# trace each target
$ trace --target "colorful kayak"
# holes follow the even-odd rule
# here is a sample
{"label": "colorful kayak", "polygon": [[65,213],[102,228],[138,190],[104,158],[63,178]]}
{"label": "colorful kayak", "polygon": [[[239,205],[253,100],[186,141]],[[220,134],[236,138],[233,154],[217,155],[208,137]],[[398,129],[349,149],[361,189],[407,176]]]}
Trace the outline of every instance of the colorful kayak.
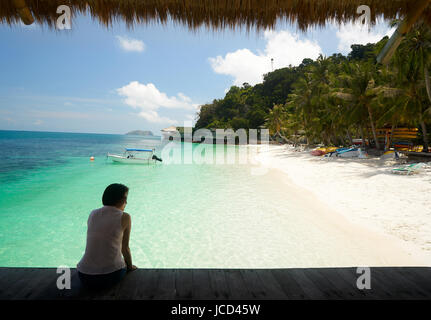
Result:
{"label": "colorful kayak", "polygon": [[311,151],[310,155],[311,154],[313,156],[322,156],[326,154],[326,151],[318,149]]}
{"label": "colorful kayak", "polygon": [[320,147],[322,148],[318,148],[311,151],[310,154],[314,156],[322,156],[328,153],[331,153],[336,151],[337,149],[337,147]]}

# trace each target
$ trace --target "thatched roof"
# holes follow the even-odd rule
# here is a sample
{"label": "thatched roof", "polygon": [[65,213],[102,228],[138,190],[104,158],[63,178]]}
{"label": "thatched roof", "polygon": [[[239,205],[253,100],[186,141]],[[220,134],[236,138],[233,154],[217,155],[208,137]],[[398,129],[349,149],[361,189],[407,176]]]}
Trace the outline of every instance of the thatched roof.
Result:
{"label": "thatched roof", "polygon": [[[373,22],[377,16],[382,16],[387,19],[393,19],[398,16],[402,18],[414,11],[416,4],[416,0],[86,0],[0,0],[0,23],[14,24],[20,22],[31,23],[33,19],[38,23],[54,26],[58,15],[55,11],[59,5],[69,5],[72,10],[72,14],[81,13],[86,13],[108,26],[114,21],[123,20],[130,26],[139,23],[164,23],[171,19],[175,22],[183,24],[193,29],[203,26],[213,29],[244,27],[248,29],[255,27],[259,29],[274,27],[277,20],[295,23],[303,30],[310,26],[324,26],[329,19],[339,23],[358,18],[357,7],[361,5],[368,5],[371,9]],[[431,25],[431,4],[420,16]]]}

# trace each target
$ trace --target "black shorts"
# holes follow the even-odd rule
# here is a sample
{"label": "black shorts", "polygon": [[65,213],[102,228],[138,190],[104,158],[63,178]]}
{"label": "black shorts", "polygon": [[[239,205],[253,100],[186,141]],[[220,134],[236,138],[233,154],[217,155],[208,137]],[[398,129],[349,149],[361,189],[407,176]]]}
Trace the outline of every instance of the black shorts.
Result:
{"label": "black shorts", "polygon": [[92,275],[82,273],[78,271],[78,275],[82,284],[86,287],[97,289],[100,288],[106,288],[114,285],[120,281],[125,276],[126,272],[126,268],[123,268],[108,274]]}

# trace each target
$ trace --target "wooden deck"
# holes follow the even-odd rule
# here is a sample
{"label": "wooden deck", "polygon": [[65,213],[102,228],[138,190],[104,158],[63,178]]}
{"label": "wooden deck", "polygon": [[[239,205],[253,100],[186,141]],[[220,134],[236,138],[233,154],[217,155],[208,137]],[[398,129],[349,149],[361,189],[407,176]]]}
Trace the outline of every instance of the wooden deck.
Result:
{"label": "wooden deck", "polygon": [[0,268],[0,300],[76,299],[80,300],[103,299],[153,299],[157,300],[170,299],[228,299],[237,300],[270,299],[274,300],[295,299],[393,299],[431,299],[431,268],[413,268],[409,267],[391,268],[371,268],[371,290],[359,290],[356,286],[358,275],[355,268],[276,269],[139,269],[127,275],[122,282],[108,290],[92,292],[82,288],[75,269],[72,269],[71,290],[58,290],[56,284],[58,275],[55,268]]}

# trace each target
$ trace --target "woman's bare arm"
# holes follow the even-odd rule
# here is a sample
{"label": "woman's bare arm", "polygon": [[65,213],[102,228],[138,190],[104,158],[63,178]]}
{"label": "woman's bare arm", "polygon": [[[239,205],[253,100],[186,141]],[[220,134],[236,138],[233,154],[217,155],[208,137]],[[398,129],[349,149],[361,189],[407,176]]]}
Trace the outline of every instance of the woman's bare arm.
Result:
{"label": "woman's bare arm", "polygon": [[125,212],[124,211],[122,218],[123,235],[122,244],[122,253],[127,266],[127,271],[132,271],[136,269],[136,268],[137,267],[132,264],[132,258],[129,246],[129,242],[131,229],[131,218],[129,214]]}

